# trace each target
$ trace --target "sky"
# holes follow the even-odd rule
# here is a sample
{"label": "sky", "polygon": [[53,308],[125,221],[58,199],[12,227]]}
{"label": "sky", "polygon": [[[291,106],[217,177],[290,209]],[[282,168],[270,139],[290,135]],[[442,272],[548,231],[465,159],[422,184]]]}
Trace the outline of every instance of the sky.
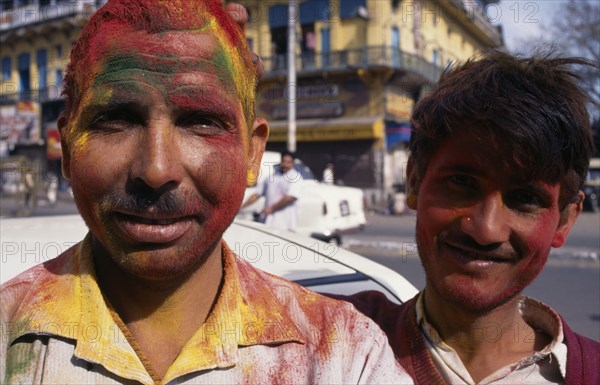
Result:
{"label": "sky", "polygon": [[499,4],[490,4],[487,9],[489,17],[495,25],[500,24],[503,26],[503,32],[506,46],[511,51],[522,49],[524,40],[530,40],[542,36],[544,29],[551,25],[555,14],[560,7],[561,3],[567,2],[567,0],[500,0]]}

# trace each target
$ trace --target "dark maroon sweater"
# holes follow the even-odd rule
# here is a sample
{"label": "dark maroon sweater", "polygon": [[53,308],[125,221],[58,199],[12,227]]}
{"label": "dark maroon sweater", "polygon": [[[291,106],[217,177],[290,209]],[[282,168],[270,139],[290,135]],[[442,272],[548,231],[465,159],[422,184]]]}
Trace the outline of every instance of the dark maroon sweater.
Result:
{"label": "dark maroon sweater", "polygon": [[[430,385],[437,384],[446,384],[441,375],[437,370],[428,351],[420,329],[416,321],[416,297],[402,305],[395,304],[387,299],[384,294],[376,291],[366,291],[349,296],[329,295],[332,297],[353,303],[357,309],[375,321],[386,334],[398,361],[413,378],[416,384]],[[573,332],[561,317],[567,350],[567,370],[564,385],[571,385],[590,384],[592,385],[600,385],[600,344],[592,340]]]}

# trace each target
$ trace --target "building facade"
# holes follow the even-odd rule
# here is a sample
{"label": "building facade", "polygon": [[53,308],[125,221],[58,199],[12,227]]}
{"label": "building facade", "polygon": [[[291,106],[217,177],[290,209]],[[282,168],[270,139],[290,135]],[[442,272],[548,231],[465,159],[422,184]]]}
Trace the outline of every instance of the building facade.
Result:
{"label": "building facade", "polygon": [[289,13],[288,1],[241,1],[249,11],[250,21],[246,33],[250,47],[261,56],[267,72],[259,85],[256,113],[270,121],[271,132],[267,149],[280,150],[287,146],[288,84],[287,76],[288,18],[295,17],[297,42],[295,66],[297,70],[296,96],[297,154],[318,176],[330,161],[335,164],[337,182],[364,189],[370,206],[387,207],[396,193],[403,190],[407,142],[410,136],[409,122],[414,104],[437,80],[445,67],[472,57],[482,50],[503,46],[501,31],[486,18],[486,7],[498,1],[462,0],[311,0],[298,1],[297,7]]}
{"label": "building facade", "polygon": [[71,48],[77,39],[85,22],[94,11],[106,1],[95,0],[2,0],[0,4],[0,61],[1,65],[0,94],[0,156],[24,155],[32,161],[40,175],[45,175],[49,171],[60,176],[60,142],[56,125],[57,118],[65,103],[61,97],[63,77],[69,59]]}

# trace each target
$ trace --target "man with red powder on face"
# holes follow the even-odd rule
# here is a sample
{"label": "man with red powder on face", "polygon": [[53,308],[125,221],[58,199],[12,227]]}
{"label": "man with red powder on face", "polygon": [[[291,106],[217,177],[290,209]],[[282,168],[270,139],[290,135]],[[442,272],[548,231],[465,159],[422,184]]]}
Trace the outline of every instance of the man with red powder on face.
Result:
{"label": "man with red powder on face", "polygon": [[586,105],[587,97],[578,87],[571,66],[588,64],[583,60],[558,58],[546,55],[530,58],[516,58],[501,52],[489,52],[480,59],[459,66],[442,77],[435,91],[418,103],[413,114],[409,161],[407,169],[408,205],[416,211],[416,238],[420,258],[426,274],[426,289],[404,305],[392,304],[379,292],[363,292],[347,299],[377,322],[386,333],[399,361],[418,384],[600,384],[600,344],[574,333],[557,313],[547,305],[521,294],[544,267],[551,248],[563,245],[582,208],[584,195],[581,189],[594,148]]}
{"label": "man with red powder on face", "polygon": [[63,174],[70,181],[78,208],[90,230],[85,239],[55,259],[26,271],[1,287],[0,382],[5,383],[40,384],[130,384],[353,383],[413,383],[397,364],[383,332],[346,302],[330,300],[283,279],[261,272],[233,254],[221,237],[240,207],[246,186],[254,184],[268,133],[267,122],[253,115],[257,74],[241,30],[216,1],[169,0],[108,1],[88,22],[73,50],[65,79],[66,110],[59,120],[63,153]]}

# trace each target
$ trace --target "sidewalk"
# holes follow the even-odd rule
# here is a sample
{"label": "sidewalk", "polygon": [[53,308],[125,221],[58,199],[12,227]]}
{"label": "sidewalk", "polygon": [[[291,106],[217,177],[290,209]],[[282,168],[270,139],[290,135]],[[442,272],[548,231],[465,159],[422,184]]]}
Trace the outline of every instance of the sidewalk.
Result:
{"label": "sidewalk", "polygon": [[26,207],[23,196],[15,195],[0,194],[0,218],[18,217],[41,216],[77,214],[78,212],[72,196],[69,192],[58,192],[55,204],[51,205],[45,196],[37,195],[37,203],[35,207]]}

